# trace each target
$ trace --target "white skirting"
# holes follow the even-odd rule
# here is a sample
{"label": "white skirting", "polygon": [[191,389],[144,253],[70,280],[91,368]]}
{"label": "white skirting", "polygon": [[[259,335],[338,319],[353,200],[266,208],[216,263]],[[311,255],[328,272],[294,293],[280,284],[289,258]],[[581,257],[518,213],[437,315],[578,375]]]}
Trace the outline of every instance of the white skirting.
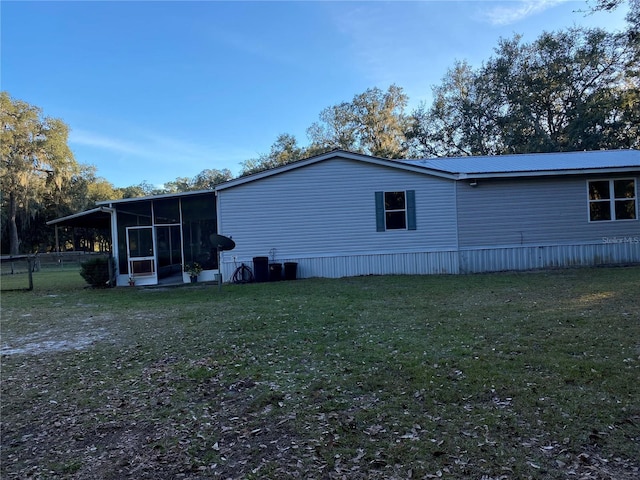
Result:
{"label": "white skirting", "polygon": [[[411,275],[472,273],[527,270],[581,266],[615,265],[636,264],[640,263],[640,241],[634,241],[634,238],[596,244],[490,247],[462,249],[458,251],[411,252],[375,254],[371,253],[328,256],[285,258],[275,258],[276,263],[297,262],[297,278],[323,277],[334,278],[368,275]],[[235,262],[224,259],[221,263],[223,279],[226,283],[231,280],[236,267],[240,265],[240,261]],[[245,265],[253,269],[252,260],[244,260]]]}

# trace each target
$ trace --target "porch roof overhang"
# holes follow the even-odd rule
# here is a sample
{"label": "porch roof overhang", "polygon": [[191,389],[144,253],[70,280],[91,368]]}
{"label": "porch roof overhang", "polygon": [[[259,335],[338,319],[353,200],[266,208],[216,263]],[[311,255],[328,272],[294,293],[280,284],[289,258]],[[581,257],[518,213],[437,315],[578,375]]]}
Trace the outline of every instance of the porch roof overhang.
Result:
{"label": "porch roof overhang", "polygon": [[107,207],[99,207],[86,211],[52,220],[47,222],[47,225],[87,228],[108,229],[111,227],[111,215],[113,210]]}

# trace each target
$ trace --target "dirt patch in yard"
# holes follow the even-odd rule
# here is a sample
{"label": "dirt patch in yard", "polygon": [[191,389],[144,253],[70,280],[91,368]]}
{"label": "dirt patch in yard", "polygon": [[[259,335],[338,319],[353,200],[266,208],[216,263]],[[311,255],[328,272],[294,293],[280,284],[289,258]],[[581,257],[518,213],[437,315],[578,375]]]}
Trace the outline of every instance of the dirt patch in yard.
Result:
{"label": "dirt patch in yard", "polygon": [[48,331],[16,338],[11,341],[11,343],[3,344],[0,350],[0,355],[8,355],[25,354],[34,355],[71,350],[81,350],[87,348],[96,342],[103,339],[109,335],[104,328],[84,334],[78,334],[74,335],[69,338],[59,339],[49,339],[54,332]]}
{"label": "dirt patch in yard", "polygon": [[0,350],[0,355],[39,355],[74,350],[83,350],[110,336],[110,332],[106,327],[101,325],[109,317],[90,317],[82,319],[69,319],[61,325],[56,325],[55,329],[31,331],[38,326],[29,322],[29,315],[23,315],[24,326],[19,330],[23,332],[17,333],[14,329],[10,332],[3,332]]}

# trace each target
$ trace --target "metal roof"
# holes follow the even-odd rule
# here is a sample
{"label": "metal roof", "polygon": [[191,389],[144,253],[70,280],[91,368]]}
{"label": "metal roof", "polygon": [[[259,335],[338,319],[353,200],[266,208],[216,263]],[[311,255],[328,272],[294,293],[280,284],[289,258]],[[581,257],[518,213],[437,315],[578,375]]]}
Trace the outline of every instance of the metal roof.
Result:
{"label": "metal roof", "polygon": [[518,176],[541,175],[571,173],[585,173],[589,171],[628,169],[640,169],[640,150],[602,150],[598,151],[564,152],[487,156],[476,156],[441,158],[400,160],[398,162],[456,175],[463,179],[476,176]]}

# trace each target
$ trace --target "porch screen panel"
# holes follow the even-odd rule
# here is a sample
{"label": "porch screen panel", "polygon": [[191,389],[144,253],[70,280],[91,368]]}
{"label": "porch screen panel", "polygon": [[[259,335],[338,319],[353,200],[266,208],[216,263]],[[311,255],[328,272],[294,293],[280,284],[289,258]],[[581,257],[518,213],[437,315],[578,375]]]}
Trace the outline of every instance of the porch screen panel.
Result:
{"label": "porch screen panel", "polygon": [[155,219],[155,224],[180,224],[179,200],[176,198],[168,198],[170,199],[154,200],[153,204],[154,208],[153,208]]}
{"label": "porch screen panel", "polygon": [[182,198],[182,213],[183,223],[182,223],[184,246],[184,257],[185,263],[198,262],[205,270],[218,269],[216,252],[211,240],[211,236],[217,233],[216,218],[216,211],[215,198],[214,194],[206,194],[189,197]]}
{"label": "porch screen panel", "polygon": [[151,209],[151,201],[142,201],[140,202],[125,203],[116,206],[118,230],[117,229],[118,245],[118,269],[121,274],[128,274],[127,251],[127,244],[126,231],[127,227],[138,226],[149,226],[152,224]]}
{"label": "porch screen panel", "polygon": [[140,257],[153,256],[154,252],[153,246],[152,229],[135,229],[129,231],[129,248],[130,256],[135,257]]}

